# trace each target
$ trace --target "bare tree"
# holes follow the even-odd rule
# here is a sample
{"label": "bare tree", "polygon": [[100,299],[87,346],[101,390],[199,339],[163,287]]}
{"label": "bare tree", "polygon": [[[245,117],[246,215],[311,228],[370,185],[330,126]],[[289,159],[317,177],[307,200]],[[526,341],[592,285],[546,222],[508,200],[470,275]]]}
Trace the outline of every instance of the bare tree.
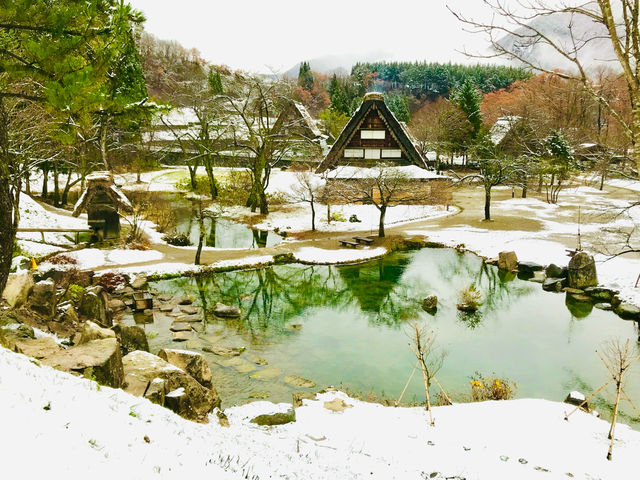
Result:
{"label": "bare tree", "polygon": [[[475,55],[487,57],[502,57],[519,62],[535,70],[563,78],[576,80],[620,125],[632,146],[637,172],[640,173],[640,30],[638,23],[640,12],[640,3],[636,0],[596,0],[577,3],[565,1],[537,0],[525,0],[507,3],[503,0],[482,0],[492,14],[491,20],[483,21],[470,18],[459,12],[452,13],[473,31],[487,35],[494,50],[493,55]],[[629,96],[626,108],[621,109],[619,105],[604,95],[590,76],[587,53],[592,44],[609,46],[615,65],[625,83]],[[571,69],[563,71],[547,66],[539,59],[527,54],[532,47],[544,48],[546,53],[550,52],[569,65]],[[555,21],[566,27],[568,38],[558,34],[562,29],[546,28]],[[624,114],[625,109],[631,112],[630,117]]]}
{"label": "bare tree", "polygon": [[320,178],[314,174],[312,170],[308,170],[295,173],[297,183],[292,187],[292,191],[290,196],[293,202],[308,203],[311,209],[311,221],[312,231],[315,231],[315,219],[316,215],[315,206],[316,202],[322,197],[323,183]]}
{"label": "bare tree", "polygon": [[620,340],[616,339],[608,342],[603,349],[601,359],[611,376],[616,388],[616,395],[610,430],[608,436],[610,443],[606,459],[611,460],[614,441],[614,434],[618,413],[621,396],[624,396],[630,403],[631,401],[624,390],[625,375],[629,372],[630,367],[640,358],[640,355],[635,355],[630,347],[628,338],[623,345]]}
{"label": "bare tree", "polygon": [[435,345],[435,335],[432,331],[427,337],[426,331],[416,323],[411,324],[410,334],[411,342],[409,346],[416,358],[421,368],[422,373],[426,399],[426,406],[430,419],[430,425],[434,427],[435,423],[432,412],[429,390],[432,382],[436,382],[446,400],[450,405],[451,401],[437,380],[436,375],[441,368],[447,353],[438,350]]}
{"label": "bare tree", "polygon": [[[366,169],[354,169],[350,176],[335,181],[335,194],[351,203],[373,204],[379,212],[379,220],[378,237],[385,237],[385,218],[388,208],[401,203],[418,203],[427,199],[427,195],[419,188],[413,188],[409,181],[410,177],[404,172],[388,165],[380,164],[374,168]],[[341,170],[337,169],[335,174],[340,175]]]}
{"label": "bare tree", "polygon": [[281,163],[289,156],[311,141],[298,133],[294,134],[300,123],[299,119],[278,119],[279,114],[283,112],[291,103],[290,85],[283,81],[264,78],[260,76],[236,73],[229,79],[228,88],[225,84],[225,94],[226,104],[231,114],[230,118],[233,138],[231,145],[244,159],[246,167],[252,178],[252,187],[246,204],[252,211],[259,210],[261,214],[269,214],[268,201],[266,191],[269,184],[272,169]]}

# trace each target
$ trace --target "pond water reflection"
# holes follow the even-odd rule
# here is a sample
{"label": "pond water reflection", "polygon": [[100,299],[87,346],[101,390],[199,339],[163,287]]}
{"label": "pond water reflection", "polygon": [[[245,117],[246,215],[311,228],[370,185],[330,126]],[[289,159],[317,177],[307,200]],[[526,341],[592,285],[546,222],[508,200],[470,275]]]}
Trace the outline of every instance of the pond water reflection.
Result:
{"label": "pond water reflection", "polygon": [[[476,372],[510,378],[518,383],[517,396],[562,400],[570,390],[577,389],[587,393],[607,380],[604,369],[594,352],[608,338],[629,339],[635,346],[638,335],[636,323],[619,319],[614,314],[566,300],[565,295],[543,292],[539,284],[521,280],[485,264],[476,256],[447,249],[426,249],[419,251],[393,254],[383,259],[352,266],[323,266],[283,265],[248,271],[221,273],[202,278],[183,278],[154,282],[151,287],[162,293],[192,294],[205,313],[205,321],[194,325],[198,331],[186,347],[202,352],[203,347],[214,344],[248,347],[240,358],[262,358],[282,372],[269,380],[252,379],[250,375],[267,367],[254,364],[254,371],[239,373],[215,354],[204,353],[210,363],[225,405],[247,402],[251,395],[268,395],[272,401],[290,401],[293,389],[283,382],[284,375],[295,374],[316,381],[319,389],[329,385],[342,385],[357,393],[373,392],[395,398],[400,394],[415,362],[409,347],[408,327],[414,320],[437,335],[437,346],[448,353],[438,377],[445,389],[455,395],[469,392],[469,378]],[[163,347],[184,348],[185,344],[173,343],[168,329],[173,319],[157,315],[155,323],[144,327],[159,334],[150,341],[153,351]],[[483,302],[476,314],[463,314],[456,309],[460,290],[473,282],[481,293]],[[237,319],[220,319],[211,313],[216,301],[242,308],[242,316]],[[424,397],[421,375],[415,375],[405,395],[405,401],[421,401]],[[640,374],[636,368],[629,376],[628,395],[640,399]],[[432,316],[421,309],[421,300],[428,295],[438,295],[438,311]],[[611,397],[604,395],[598,408],[603,411]]]}

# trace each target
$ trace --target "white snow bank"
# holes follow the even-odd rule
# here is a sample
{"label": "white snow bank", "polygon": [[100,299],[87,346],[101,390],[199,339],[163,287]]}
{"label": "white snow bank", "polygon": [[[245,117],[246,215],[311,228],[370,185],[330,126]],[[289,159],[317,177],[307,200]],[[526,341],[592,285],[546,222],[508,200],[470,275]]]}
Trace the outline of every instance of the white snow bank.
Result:
{"label": "white snow bank", "polygon": [[295,259],[301,262],[307,263],[320,264],[352,263],[362,261],[386,255],[387,249],[383,247],[362,247],[362,249],[345,248],[334,250],[325,249],[314,247],[303,247],[293,252]]}
{"label": "white snow bank", "polygon": [[[340,166],[326,173],[328,178],[342,179],[363,178],[376,178],[381,175],[381,170],[377,168],[369,168],[349,166]],[[382,170],[386,176],[397,174],[405,176],[409,178],[420,179],[448,178],[447,176],[439,175],[434,171],[421,168],[415,165],[405,166],[388,167]]]}
{"label": "white snow bank", "polygon": [[214,268],[241,267],[256,266],[273,263],[273,256],[269,255],[252,255],[247,257],[225,260],[220,260],[207,265],[198,265],[175,262],[166,262],[147,265],[127,266],[112,269],[112,271],[129,274],[160,275],[169,274],[192,273],[198,272],[206,268]]}
{"label": "white snow bank", "polygon": [[[103,250],[91,248],[65,253],[65,255],[76,260],[77,264],[71,266],[80,269],[93,269],[104,266],[114,266],[132,263],[137,263],[157,261],[161,260],[164,256],[161,252],[154,250],[135,250],[125,249]],[[48,262],[41,264],[41,269],[47,269],[53,266]]]}
{"label": "white snow bank", "polygon": [[[612,462],[606,460],[608,423],[578,411],[567,422],[563,418],[570,405],[540,400],[524,400],[462,404],[434,409],[435,427],[428,426],[428,417],[423,408],[394,408],[361,402],[339,392],[326,393],[296,409],[296,423],[273,427],[259,427],[248,422],[256,415],[286,410],[290,405],[259,402],[227,409],[230,427],[220,427],[214,414],[208,426],[189,422],[148,401],[108,387],[97,387],[94,382],[34,364],[26,357],[0,348],[0,418],[5,434],[0,437],[0,450],[3,455],[3,475],[8,477],[85,479],[89,471],[93,478],[213,478],[221,480],[247,478],[332,479],[443,479],[457,477],[470,480],[511,478],[534,479],[598,478],[604,480],[628,479],[637,468],[637,453],[640,449],[640,433],[618,424]],[[344,411],[334,412],[325,408],[325,402],[346,406]]]}

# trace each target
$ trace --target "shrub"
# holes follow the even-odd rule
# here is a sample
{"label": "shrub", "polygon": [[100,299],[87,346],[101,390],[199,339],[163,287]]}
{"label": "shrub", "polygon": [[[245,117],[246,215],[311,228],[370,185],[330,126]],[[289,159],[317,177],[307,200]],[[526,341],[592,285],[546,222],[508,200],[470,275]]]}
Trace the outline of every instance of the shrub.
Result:
{"label": "shrub", "polygon": [[191,242],[189,238],[186,234],[181,234],[176,232],[172,232],[174,233],[166,234],[161,238],[170,245],[177,246],[190,246]]}
{"label": "shrub", "polygon": [[106,291],[110,293],[114,292],[117,288],[125,286],[127,282],[126,278],[122,274],[111,272],[107,272],[100,277],[99,285],[103,287]]}
{"label": "shrub", "polygon": [[70,284],[63,298],[64,301],[71,301],[77,308],[80,304],[81,300],[84,293],[84,288],[76,284]]}
{"label": "shrub", "polygon": [[196,188],[193,188],[191,184],[190,178],[191,177],[187,176],[179,180],[175,184],[176,188],[180,191],[187,192],[192,192],[199,195],[209,195],[210,191],[209,186],[209,181],[207,175],[196,175]]}
{"label": "shrub", "polygon": [[50,263],[56,265],[77,265],[78,261],[74,258],[68,255],[62,254],[60,254],[53,257],[52,256],[49,260]]}
{"label": "shrub", "polygon": [[471,378],[470,384],[472,391],[471,395],[473,401],[502,400],[508,400],[514,397],[517,386],[515,381],[513,382],[507,378],[503,378],[485,377],[477,371]]}
{"label": "shrub", "polygon": [[474,283],[465,288],[460,291],[460,304],[458,304],[458,309],[468,311],[476,311],[481,304],[481,293],[477,289]]}
{"label": "shrub", "polygon": [[346,221],[346,218],[342,212],[338,211],[333,211],[331,214],[331,221],[344,222]]}

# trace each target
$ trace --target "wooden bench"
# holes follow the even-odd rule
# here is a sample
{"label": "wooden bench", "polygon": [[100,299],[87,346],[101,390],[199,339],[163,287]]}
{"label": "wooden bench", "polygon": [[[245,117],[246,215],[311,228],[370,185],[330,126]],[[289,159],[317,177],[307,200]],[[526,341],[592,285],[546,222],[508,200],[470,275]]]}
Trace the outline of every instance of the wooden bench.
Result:
{"label": "wooden bench", "polygon": [[372,244],[374,240],[370,238],[362,237],[353,237],[353,238],[357,243],[361,244],[370,245]]}
{"label": "wooden bench", "polygon": [[356,242],[351,241],[347,240],[339,240],[340,245],[346,247],[357,248],[359,244]]}

